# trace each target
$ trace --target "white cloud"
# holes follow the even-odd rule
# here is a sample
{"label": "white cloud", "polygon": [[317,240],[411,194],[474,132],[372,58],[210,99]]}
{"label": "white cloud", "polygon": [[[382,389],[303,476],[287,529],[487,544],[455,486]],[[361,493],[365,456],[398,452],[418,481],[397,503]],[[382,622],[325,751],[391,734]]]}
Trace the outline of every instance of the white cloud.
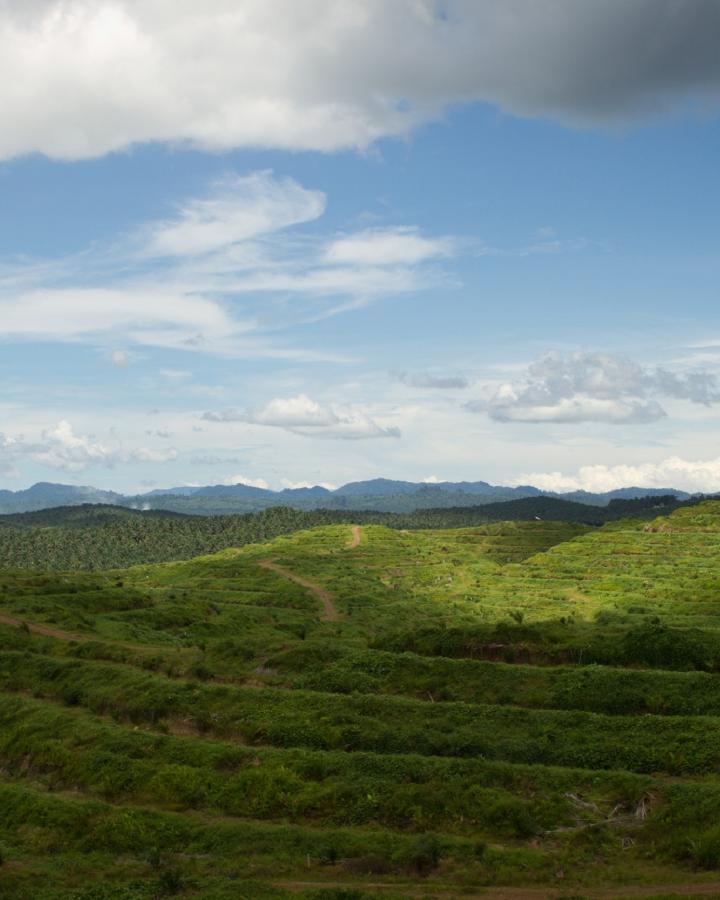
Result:
{"label": "white cloud", "polygon": [[0,132],[0,157],[37,151],[63,160],[91,157],[146,141],[186,142],[203,148],[259,147],[326,150],[365,146],[382,136],[401,135],[455,103],[490,102],[516,114],[549,117],[569,123],[606,123],[686,107],[692,100],[716,107],[720,90],[720,7],[712,0],[683,3],[672,0],[606,0],[581,4],[574,0],[445,0],[441,3],[422,0],[209,0],[201,5],[193,0],[42,0],[4,0],[0,17],[0,107],[13,126]]}
{"label": "white cloud", "polygon": [[720,401],[720,386],[715,375],[701,371],[674,373],[662,368],[651,369],[624,358],[603,354],[581,352],[566,356],[556,353],[548,353],[530,365],[524,380],[500,384],[489,401],[476,400],[467,404],[467,409],[489,413],[490,418],[505,422],[543,422],[576,423],[593,421],[617,424],[638,424],[654,422],[667,414],[655,397],[670,397],[707,405]]}
{"label": "white cloud", "polygon": [[558,472],[530,472],[522,474],[511,483],[515,484],[531,484],[544,490],[563,492],[578,490],[604,492],[623,487],[673,488],[694,492],[720,493],[720,457],[708,460],[689,460],[674,456],[655,463],[645,463],[633,465],[591,465],[580,467],[576,475],[568,475]]}
{"label": "white cloud", "polygon": [[23,439],[0,433],[0,474],[7,477],[18,477],[20,473],[17,467],[17,461],[26,451],[26,446]]}
{"label": "white cloud", "polygon": [[18,464],[28,460],[40,465],[71,472],[79,472],[95,466],[113,468],[117,463],[133,461],[160,463],[176,459],[179,454],[174,448],[158,449],[143,447],[126,449],[118,442],[106,443],[90,435],[77,434],[68,420],[61,420],[56,425],[43,429],[37,439],[32,440],[22,436],[0,435],[0,472],[7,475],[16,474]]}
{"label": "white cloud", "polygon": [[281,484],[284,489],[296,490],[301,489],[306,489],[314,487],[322,487],[329,491],[337,490],[338,485],[328,482],[312,482],[304,481],[294,482],[286,478],[281,478]]}
{"label": "white cloud", "polygon": [[0,297],[3,338],[42,338],[58,340],[73,340],[119,331],[141,343],[153,343],[150,337],[155,329],[161,329],[170,344],[181,344],[200,332],[219,339],[244,329],[242,323],[232,320],[216,301],[180,293],[171,293],[156,286],[146,287],[133,285],[125,288],[60,288],[32,291],[18,296]]}
{"label": "white cloud", "polygon": [[395,427],[382,427],[362,409],[334,404],[323,405],[302,394],[288,398],[276,398],[268,402],[265,407],[255,410],[228,409],[218,412],[207,412],[202,415],[205,420],[219,422],[239,422],[280,428],[301,435],[321,438],[358,439],[400,437],[400,431]]}
{"label": "white cloud", "polygon": [[32,458],[38,463],[54,468],[59,468],[69,472],[82,471],[93,465],[113,466],[120,456],[118,450],[87,436],[76,435],[70,423],[63,419],[57,425],[42,432],[41,441],[31,454]]}
{"label": "white cloud", "polygon": [[245,420],[258,424],[288,428],[297,427],[321,427],[335,424],[337,417],[330,408],[322,406],[305,395],[301,394],[291,398],[277,398],[272,400],[263,408],[255,412],[245,413]]}
{"label": "white cloud", "polygon": [[581,394],[567,398],[555,398],[552,403],[544,404],[539,402],[529,405],[523,395],[519,396],[512,390],[500,389],[496,394],[490,409],[490,416],[498,421],[511,422],[527,422],[540,423],[547,422],[564,423],[599,422],[614,424],[638,424],[654,422],[666,415],[660,404],[653,400],[631,400],[598,398]]}
{"label": "white cloud", "polygon": [[322,192],[307,190],[290,178],[278,178],[268,171],[259,171],[246,176],[229,175],[214,185],[208,196],[187,201],[180,209],[176,218],[150,225],[140,236],[143,242],[142,252],[149,256],[191,256],[200,255],[259,237],[301,223],[316,219],[324,212],[325,198]]}
{"label": "white cloud", "polygon": [[328,263],[355,264],[375,266],[398,265],[414,265],[433,258],[452,255],[453,243],[450,238],[438,238],[432,239],[422,236],[417,228],[411,227],[370,229],[336,239],[326,248],[325,259]]}
{"label": "white cloud", "polygon": [[[285,235],[284,229],[315,219],[324,210],[324,195],[266,171],[243,176],[229,175],[205,195],[185,201],[174,219],[146,224],[113,246],[94,246],[86,252],[51,263],[24,263],[0,269],[0,315],[3,324],[1,340],[48,340],[139,345],[229,356],[345,361],[325,351],[283,345],[278,332],[356,308],[376,299],[429,288],[443,281],[443,275],[423,264],[445,240],[425,239],[416,228],[395,229],[396,238],[411,243],[401,251],[384,249],[385,258],[373,263],[368,254],[349,252],[345,263],[327,260],[328,240],[320,235]],[[132,350],[118,349],[111,354],[111,361],[122,368],[131,358]],[[273,338],[261,338],[261,332],[271,333]]]}
{"label": "white cloud", "polygon": [[236,485],[245,485],[265,490],[269,490],[269,486],[268,482],[261,478],[253,479],[239,474],[237,474],[224,479],[222,483],[229,486]]}

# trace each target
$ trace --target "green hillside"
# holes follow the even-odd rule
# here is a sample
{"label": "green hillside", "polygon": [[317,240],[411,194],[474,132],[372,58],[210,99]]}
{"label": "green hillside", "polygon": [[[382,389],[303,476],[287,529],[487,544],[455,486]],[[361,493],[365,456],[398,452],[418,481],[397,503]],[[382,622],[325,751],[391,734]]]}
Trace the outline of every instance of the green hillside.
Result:
{"label": "green hillside", "polygon": [[[546,521],[495,523],[466,528],[407,530],[375,524],[325,524],[276,536],[196,558],[103,571],[0,571],[0,897],[124,900],[170,896],[207,898],[528,897],[718,896],[720,890],[720,503],[708,502],[651,520],[622,520],[597,528]],[[75,524],[7,524],[3,536],[49,532],[60,548],[69,535],[96,535],[98,549],[116,523],[91,524],[79,514]],[[186,519],[120,515],[123,527],[177,529],[189,542]]]}
{"label": "green hillside", "polygon": [[[98,569],[191,558],[321,525],[338,524],[378,524],[397,529],[435,529],[482,526],[497,522],[564,522],[563,539],[583,532],[585,525],[599,525],[626,517],[653,518],[660,512],[678,508],[684,503],[668,496],[612,501],[606,506],[594,506],[546,497],[527,498],[472,507],[425,509],[406,514],[328,510],[300,511],[283,506],[245,515],[215,516],[188,516],[162,510],[141,510],[112,505],[89,504],[0,516],[0,566],[28,569],[59,570]],[[542,534],[555,532],[535,529],[532,533],[539,541],[534,550],[545,549]]]}

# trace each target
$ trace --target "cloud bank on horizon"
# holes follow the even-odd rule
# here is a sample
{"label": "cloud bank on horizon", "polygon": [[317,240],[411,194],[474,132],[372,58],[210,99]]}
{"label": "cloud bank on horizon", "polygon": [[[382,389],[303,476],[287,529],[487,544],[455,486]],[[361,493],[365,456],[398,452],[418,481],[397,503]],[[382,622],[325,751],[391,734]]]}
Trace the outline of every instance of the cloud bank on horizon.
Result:
{"label": "cloud bank on horizon", "polygon": [[0,396],[0,472],[8,479],[43,477],[50,471],[124,481],[126,486],[238,479],[257,486],[341,482],[379,475],[413,479],[445,467],[448,480],[528,481],[552,490],[607,490],[625,485],[720,491],[716,425],[720,370],[717,311],[716,168],[720,90],[720,2],[710,0],[322,0],[0,0],[0,188],[4,188],[0,224],[0,313],[4,394]]}

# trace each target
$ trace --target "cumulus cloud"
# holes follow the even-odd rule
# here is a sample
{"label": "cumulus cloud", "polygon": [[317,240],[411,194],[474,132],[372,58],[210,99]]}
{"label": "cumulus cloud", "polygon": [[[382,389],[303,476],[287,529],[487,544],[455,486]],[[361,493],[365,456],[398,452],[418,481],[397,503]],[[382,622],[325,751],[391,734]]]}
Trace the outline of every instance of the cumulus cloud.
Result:
{"label": "cumulus cloud", "polygon": [[556,353],[547,354],[531,364],[523,380],[501,384],[489,401],[471,401],[466,407],[472,411],[487,412],[491,418],[504,422],[544,422],[575,423],[592,421],[619,424],[638,424],[654,422],[667,414],[655,397],[685,399],[698,404],[709,405],[720,401],[720,386],[715,375],[705,372],[674,373],[662,368],[647,368],[625,358],[603,354],[582,352],[566,356]]}
{"label": "cumulus cloud", "polygon": [[0,433],[0,474],[7,477],[17,477],[20,473],[17,467],[17,461],[27,450],[27,446],[22,439],[13,436]]}
{"label": "cumulus cloud", "polygon": [[392,373],[399,381],[407,386],[417,388],[448,389],[464,389],[470,386],[470,382],[466,377],[457,375],[440,375],[428,373],[414,373],[403,371]]}
{"label": "cumulus cloud", "polygon": [[90,435],[78,434],[68,420],[62,420],[53,426],[43,429],[38,439],[30,440],[23,436],[0,435],[0,472],[7,475],[16,475],[18,464],[28,459],[40,465],[71,472],[80,472],[94,466],[111,468],[118,463],[133,461],[158,463],[171,461],[178,457],[178,451],[173,448],[159,449],[140,447],[129,449],[124,448],[118,443],[106,443]]}
{"label": "cumulus cloud", "polygon": [[118,458],[118,450],[87,436],[77,435],[68,421],[62,420],[57,425],[42,432],[41,441],[31,454],[33,459],[38,463],[70,472],[82,471],[94,464],[113,466]]}
{"label": "cumulus cloud", "polygon": [[306,481],[295,482],[286,478],[281,478],[281,484],[284,489],[295,490],[302,489],[306,489],[314,487],[322,487],[329,491],[337,490],[338,485],[328,482],[318,482],[314,483]]}
{"label": "cumulus cloud", "polygon": [[310,437],[347,439],[352,440],[401,436],[398,428],[381,426],[363,410],[335,404],[323,405],[302,394],[288,398],[275,398],[259,409],[228,409],[218,412],[207,411],[202,415],[205,420],[219,422],[239,422],[281,428],[290,432]]}
{"label": "cumulus cloud", "polygon": [[531,484],[543,490],[561,492],[580,490],[603,492],[625,487],[672,488],[693,492],[710,493],[720,492],[720,457],[707,460],[689,460],[674,456],[655,463],[650,462],[632,465],[590,465],[581,467],[575,475],[568,475],[558,472],[530,472],[520,475],[513,484]]}
{"label": "cumulus cloud", "polygon": [[689,100],[716,107],[720,91],[720,8],[715,0],[608,0],[580,3],[575,0],[360,0],[211,0],[201,5],[191,0],[42,0],[4,0],[0,15],[0,106],[13,126],[0,133],[0,157],[37,151],[61,159],[87,158],[146,141],[186,142],[203,148],[259,147],[326,150],[365,146],[386,135],[402,135],[456,103],[489,102],[518,115],[547,116],[571,124],[611,123],[685,107]]}
{"label": "cumulus cloud", "polygon": [[249,478],[240,474],[236,474],[223,480],[223,484],[228,486],[241,485],[249,486],[265,490],[269,490],[269,485],[267,481],[261,478]]}

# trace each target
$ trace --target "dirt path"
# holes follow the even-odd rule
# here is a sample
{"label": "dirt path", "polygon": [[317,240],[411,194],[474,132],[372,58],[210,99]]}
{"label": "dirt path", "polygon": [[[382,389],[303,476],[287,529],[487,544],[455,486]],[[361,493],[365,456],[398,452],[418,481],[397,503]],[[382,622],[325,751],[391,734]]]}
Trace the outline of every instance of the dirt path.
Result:
{"label": "dirt path", "polygon": [[52,626],[39,623],[27,622],[4,613],[0,613],[0,624],[18,627],[26,626],[30,632],[38,635],[55,638],[66,641],[86,642],[100,639],[98,637],[76,634],[52,627]]}
{"label": "dirt path", "polygon": [[346,544],[347,549],[353,549],[359,546],[361,539],[361,527],[358,525],[353,525],[351,529],[352,535],[351,540]]}
{"label": "dirt path", "polygon": [[96,634],[82,634],[69,632],[47,624],[28,621],[0,612],[0,624],[17,627],[26,627],[30,633],[69,642],[98,642],[115,646],[141,653],[164,651],[170,649],[171,645],[159,644],[137,644],[126,641],[117,640]]}
{"label": "dirt path", "polygon": [[329,591],[314,582],[293,573],[271,560],[264,560],[257,563],[260,567],[272,571],[281,576],[305,588],[320,600],[323,606],[323,613],[320,620],[327,621],[337,621],[340,617],[338,612],[334,605],[332,596]]}

